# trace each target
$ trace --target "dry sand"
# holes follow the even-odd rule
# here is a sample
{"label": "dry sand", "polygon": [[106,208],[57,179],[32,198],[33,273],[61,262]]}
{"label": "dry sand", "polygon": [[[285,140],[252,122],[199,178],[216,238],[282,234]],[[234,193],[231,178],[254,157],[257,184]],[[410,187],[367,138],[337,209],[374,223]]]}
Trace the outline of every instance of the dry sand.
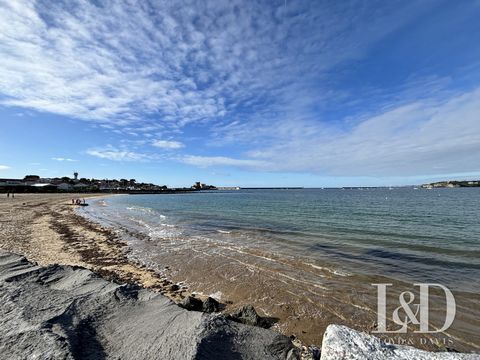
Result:
{"label": "dry sand", "polygon": [[126,244],[111,230],[89,221],[83,217],[76,214],[73,210],[76,206],[71,204],[71,198],[80,196],[86,199],[100,196],[96,194],[89,195],[77,194],[15,194],[15,198],[7,198],[6,194],[0,194],[0,249],[23,255],[29,260],[42,265],[57,264],[79,266],[95,271],[105,277],[123,282],[134,282],[146,288],[157,290],[177,302],[188,294],[184,288],[174,291],[170,289],[172,283],[168,280],[146,268],[128,261]]}

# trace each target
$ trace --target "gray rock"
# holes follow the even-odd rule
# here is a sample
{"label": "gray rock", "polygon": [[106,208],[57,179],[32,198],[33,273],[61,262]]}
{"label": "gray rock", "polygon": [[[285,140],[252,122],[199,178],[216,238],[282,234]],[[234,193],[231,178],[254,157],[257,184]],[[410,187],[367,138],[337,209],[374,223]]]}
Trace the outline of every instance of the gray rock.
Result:
{"label": "gray rock", "polygon": [[315,360],[320,360],[321,354],[321,353],[320,349],[315,346],[309,346],[308,349],[308,353],[311,354],[312,359]]}
{"label": "gray rock", "polygon": [[286,360],[298,360],[302,359],[301,357],[301,353],[300,349],[296,348],[292,348],[287,354]]}
{"label": "gray rock", "polygon": [[172,284],[171,286],[170,284],[170,290],[172,291],[176,291],[180,290],[180,286],[176,284]]}
{"label": "gray rock", "polygon": [[180,306],[187,310],[192,311],[201,311],[203,306],[203,302],[199,299],[196,298],[192,296],[188,296],[184,298],[180,304]]}
{"label": "gray rock", "polygon": [[285,359],[293,347],[288,338],[272,331],[233,322],[211,314],[186,311],[160,294],[131,285],[120,285],[103,279],[86,269],[67,266],[56,266],[41,267],[30,263],[22,257],[0,251],[0,358],[12,360],[23,359],[181,359]]}
{"label": "gray rock", "polygon": [[248,325],[264,327],[267,328],[270,324],[263,318],[258,315],[256,311],[252,305],[248,304],[249,305],[245,305],[228,316],[227,318],[234,321]]}
{"label": "gray rock", "polygon": [[202,311],[209,313],[218,312],[220,309],[220,303],[216,300],[211,297],[209,297],[203,302]]}
{"label": "gray rock", "polygon": [[391,345],[384,342],[377,337],[356,331],[345,326],[335,325],[329,325],[324,335],[321,352],[321,360],[340,360],[344,359],[355,360],[355,359],[362,360],[366,359],[371,360],[436,360],[453,359],[451,360],[463,359],[467,360],[480,359],[480,355],[470,354],[439,352],[430,352],[417,349],[409,346]]}

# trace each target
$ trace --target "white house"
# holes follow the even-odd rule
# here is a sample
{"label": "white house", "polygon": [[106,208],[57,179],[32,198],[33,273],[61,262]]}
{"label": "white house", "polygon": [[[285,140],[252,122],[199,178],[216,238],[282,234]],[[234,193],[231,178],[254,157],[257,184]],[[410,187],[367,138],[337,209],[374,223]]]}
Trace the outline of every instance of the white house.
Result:
{"label": "white house", "polygon": [[57,185],[57,189],[62,190],[70,190],[74,187],[73,186],[67,183],[61,183]]}

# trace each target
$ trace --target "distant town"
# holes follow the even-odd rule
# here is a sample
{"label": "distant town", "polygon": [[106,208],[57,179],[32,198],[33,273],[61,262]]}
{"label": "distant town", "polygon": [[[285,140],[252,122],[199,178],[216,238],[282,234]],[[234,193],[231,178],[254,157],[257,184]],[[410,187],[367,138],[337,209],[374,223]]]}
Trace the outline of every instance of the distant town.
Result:
{"label": "distant town", "polygon": [[[43,178],[37,175],[27,175],[22,179],[0,178],[0,193],[45,192],[70,192],[83,193],[92,192],[125,193],[136,194],[186,192],[209,190],[271,189],[281,189],[286,190],[303,189],[303,187],[251,187],[247,188],[243,187],[219,187],[199,182],[195,182],[191,187],[175,188],[170,188],[165,185],[159,185],[151,183],[138,182],[134,179],[100,179],[79,177],[79,172],[74,172],[72,178],[67,176],[50,178]],[[425,189],[444,188],[480,187],[480,180],[467,180],[463,181],[449,180],[423,184],[418,186]],[[327,189],[365,189],[384,188],[382,187],[354,187],[324,188]],[[412,185],[399,187],[416,187]]]}
{"label": "distant town", "polygon": [[27,175],[22,179],[14,179],[0,178],[0,192],[18,192],[77,192],[81,193],[90,192],[134,193],[156,193],[185,192],[207,190],[218,190],[215,186],[205,184],[200,182],[195,182],[190,188],[169,188],[165,185],[158,185],[151,183],[138,182],[134,179],[111,179],[79,178],[78,172],[73,172],[73,178],[67,177],[42,178],[37,175]]}

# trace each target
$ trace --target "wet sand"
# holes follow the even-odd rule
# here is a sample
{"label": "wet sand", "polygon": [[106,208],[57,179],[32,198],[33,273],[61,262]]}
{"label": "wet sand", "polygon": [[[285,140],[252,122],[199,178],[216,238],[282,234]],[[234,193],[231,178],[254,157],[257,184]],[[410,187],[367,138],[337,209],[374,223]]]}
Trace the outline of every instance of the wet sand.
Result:
{"label": "wet sand", "polygon": [[[20,254],[42,265],[57,263],[84,267],[121,282],[133,282],[161,292],[177,302],[192,291],[205,295],[218,294],[227,307],[225,311],[230,311],[246,303],[253,304],[260,314],[274,318],[277,322],[272,328],[287,335],[295,334],[303,343],[320,345],[325,328],[331,323],[347,325],[358,330],[370,332],[376,327],[376,294],[370,283],[393,282],[388,278],[353,275],[347,277],[336,274],[317,264],[309,264],[295,258],[276,258],[274,254],[253,248],[247,249],[242,253],[226,248],[219,248],[217,244],[192,246],[172,254],[168,249],[168,240],[164,244],[166,252],[155,256],[157,267],[142,265],[133,261],[127,243],[113,230],[90,221],[74,212],[75,206],[70,205],[72,194],[19,194],[13,199],[7,199],[5,194],[1,194],[0,203],[0,248]],[[445,334],[422,336],[404,336],[413,346],[431,350],[444,350],[448,347],[461,351],[478,351],[480,344],[478,336],[455,328],[475,330],[480,320],[478,314],[470,311],[480,306],[477,294],[454,294],[462,300],[457,302],[457,317],[451,329]],[[388,301],[398,307],[398,293],[408,288],[406,283],[394,282],[397,286]],[[289,273],[288,268],[303,270],[302,280]],[[170,289],[175,282],[185,284],[177,290]],[[439,297],[435,307],[441,308],[441,293],[432,295]],[[209,251],[205,246],[217,247],[214,251]],[[422,342],[422,338],[433,340]]]}
{"label": "wet sand", "polygon": [[[139,258],[147,259],[146,254],[150,254],[146,263],[151,267],[155,266],[171,280],[187,284],[189,289],[207,295],[219,297],[222,302],[229,302],[229,308],[236,308],[250,303],[263,315],[275,319],[274,329],[286,335],[294,335],[306,344],[320,345],[326,328],[331,324],[341,324],[369,333],[376,329],[377,315],[377,289],[371,284],[382,283],[391,283],[387,295],[387,311],[391,314],[399,305],[399,294],[404,291],[414,291],[417,300],[418,296],[410,284],[382,276],[365,276],[352,273],[346,274],[332,270],[330,264],[314,264],[300,257],[280,255],[259,247],[239,247],[209,239],[204,241],[197,239],[184,245],[172,244],[170,239],[156,239],[152,241],[144,237],[140,241],[144,250]],[[480,301],[478,294],[454,292],[457,303],[457,313],[454,323],[445,333],[433,334],[414,334],[415,326],[409,326],[409,334],[374,334],[386,340],[398,344],[403,343],[433,351],[452,349],[460,351],[479,351],[480,339],[478,332]],[[433,288],[430,293],[430,329],[443,327],[445,300],[443,292]],[[389,331],[400,328],[390,320],[387,324]],[[403,319],[405,314],[400,311],[400,315]]]}

